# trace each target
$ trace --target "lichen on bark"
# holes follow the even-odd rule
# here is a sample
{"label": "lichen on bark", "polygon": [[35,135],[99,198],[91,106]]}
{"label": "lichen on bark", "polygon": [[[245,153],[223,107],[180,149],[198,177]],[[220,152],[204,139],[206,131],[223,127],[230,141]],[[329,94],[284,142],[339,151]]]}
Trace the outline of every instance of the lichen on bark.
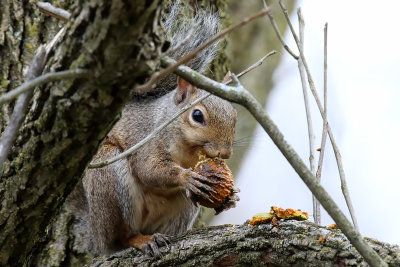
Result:
{"label": "lichen on bark", "polygon": [[[82,2],[76,2],[72,12],[74,18],[66,24],[67,30],[46,69],[53,71],[77,68],[91,69],[96,79],[77,79],[71,82],[55,82],[41,87],[35,94],[34,101],[20,134],[8,158],[0,183],[0,224],[3,228],[0,232],[0,265],[30,265],[33,255],[43,248],[42,242],[46,241],[46,228],[57,213],[66,197],[76,184],[100,143],[112,126],[124,104],[128,100],[134,83],[140,83],[154,71],[163,41],[158,23],[157,12],[159,1],[100,1],[93,0]],[[8,5],[10,18],[15,21],[15,26],[7,29],[4,47],[14,46],[21,47],[20,51],[14,51],[16,58],[8,59],[9,68],[3,68],[2,76],[12,77],[7,85],[9,90],[22,82],[23,64],[29,60],[29,54],[38,43],[47,40],[47,31],[55,31],[57,27],[42,28],[36,17],[43,17],[31,3],[9,1],[1,5]],[[0,55],[3,62],[11,52],[2,49]],[[15,12],[16,6],[22,10],[20,14]],[[7,18],[2,15],[2,23]]]}
{"label": "lichen on bark", "polygon": [[[213,227],[194,229],[182,236],[172,239],[171,249],[163,248],[164,255],[161,260],[143,255],[135,249],[129,249],[105,258],[96,259],[90,266],[225,266],[346,266],[369,266],[339,230],[331,230],[307,221],[280,221],[277,227],[270,223],[255,226],[241,225],[225,225]],[[400,266],[400,247],[369,240],[368,241],[390,266]],[[320,236],[326,236],[324,243],[319,241]]]}

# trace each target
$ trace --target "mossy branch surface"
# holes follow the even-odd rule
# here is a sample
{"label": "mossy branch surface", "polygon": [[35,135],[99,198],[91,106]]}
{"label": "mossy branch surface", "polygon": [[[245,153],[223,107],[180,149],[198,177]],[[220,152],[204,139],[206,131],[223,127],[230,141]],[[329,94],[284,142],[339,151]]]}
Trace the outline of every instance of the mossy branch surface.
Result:
{"label": "mossy branch surface", "polygon": [[[276,228],[270,223],[256,226],[240,225],[225,225],[213,227],[195,229],[182,236],[172,239],[171,248],[162,248],[163,257],[159,259],[143,255],[140,251],[133,249],[128,249],[108,257],[96,258],[90,266],[265,266],[271,264],[271,266],[369,266],[340,230],[330,230],[307,221],[281,221]],[[390,266],[398,266],[400,262],[400,254],[399,247],[383,243],[370,239],[365,240]]]}

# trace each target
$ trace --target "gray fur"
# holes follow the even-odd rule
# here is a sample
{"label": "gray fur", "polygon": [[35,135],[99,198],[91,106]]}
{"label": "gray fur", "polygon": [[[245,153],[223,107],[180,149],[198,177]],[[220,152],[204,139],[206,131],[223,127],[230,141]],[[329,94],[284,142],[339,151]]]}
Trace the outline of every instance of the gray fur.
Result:
{"label": "gray fur", "polygon": [[[181,12],[181,6],[179,2],[176,2],[171,8],[169,15],[163,24],[167,31],[170,40],[172,44],[176,45],[178,44],[187,37],[188,33],[194,34],[191,38],[177,49],[171,54],[167,54],[177,60],[178,60],[193,51],[202,44],[218,32],[219,19],[218,14],[210,13],[203,10],[196,10],[196,14],[194,18],[189,18],[185,17],[182,19],[178,19]],[[187,65],[193,69],[202,73],[205,72],[207,67],[215,57],[218,44],[218,40],[203,50],[191,61]]]}
{"label": "gray fur", "polygon": [[[199,158],[200,153],[210,157],[220,157],[227,158],[231,157],[235,122],[237,113],[230,103],[215,96],[210,96],[183,114],[143,147],[128,157],[103,168],[87,170],[80,191],[86,201],[85,208],[76,215],[83,219],[88,218],[88,222],[82,224],[88,228],[90,250],[96,254],[108,254],[130,244],[137,234],[152,235],[156,233],[171,235],[181,234],[191,228],[200,210],[187,194],[189,184],[193,186],[194,174],[191,170]],[[119,120],[106,138],[94,159],[95,162],[102,161],[126,150],[147,136],[158,126],[178,111],[184,105],[207,93],[192,86],[187,84],[156,98],[147,98],[134,99],[126,105]],[[199,11],[191,24],[178,26],[177,31],[170,39],[174,42],[179,42],[194,25],[199,28],[193,38],[179,49],[175,49],[175,59],[189,52],[202,43],[217,29],[218,21],[215,15]],[[213,57],[216,45],[207,50],[191,63],[195,69],[204,70]],[[171,32],[178,13],[178,5],[173,5],[170,17],[164,23]],[[191,116],[193,109],[201,109],[206,119],[204,125],[196,123]],[[177,106],[174,101],[176,93],[184,97]],[[168,90],[165,84],[160,86],[162,90]],[[181,90],[191,89],[189,93]],[[233,203],[237,199],[232,197]]]}
{"label": "gray fur", "polygon": [[[208,40],[218,32],[219,22],[219,17],[217,13],[211,13],[200,9],[196,10],[196,15],[193,17],[185,17],[179,0],[171,6],[168,17],[164,18],[163,24],[167,32],[167,37],[171,43],[171,49],[166,52],[168,56],[178,61],[179,60],[197,48]],[[206,72],[209,65],[215,58],[219,41],[217,41],[207,47],[187,63],[185,64],[191,68],[202,73]],[[161,95],[173,90],[176,86],[176,82],[177,76],[174,74],[169,74],[157,84],[155,90],[149,94]],[[189,34],[193,34],[193,36],[182,43]]]}

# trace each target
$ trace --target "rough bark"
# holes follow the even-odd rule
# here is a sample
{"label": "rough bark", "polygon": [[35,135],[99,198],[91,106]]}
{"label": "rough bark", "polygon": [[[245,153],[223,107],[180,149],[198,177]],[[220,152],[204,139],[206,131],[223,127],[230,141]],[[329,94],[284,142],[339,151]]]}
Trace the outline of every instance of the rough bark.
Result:
{"label": "rough bark", "polygon": [[[63,202],[78,181],[101,142],[116,120],[124,104],[128,99],[134,84],[141,83],[158,68],[158,57],[164,46],[163,33],[159,26],[159,18],[162,8],[161,1],[125,1],[121,0],[105,1],[96,0],[84,1],[63,0],[51,1],[53,5],[72,11],[72,19],[66,24],[67,31],[45,69],[53,71],[79,68],[92,70],[94,76],[91,80],[80,79],[56,82],[43,86],[36,91],[29,113],[5,164],[0,182],[0,265],[48,265],[55,266],[60,259],[73,265],[80,265],[90,259],[90,255],[70,249],[60,252],[57,248],[62,247],[54,243],[65,242],[80,231],[68,227],[72,223],[69,213],[63,213],[56,219],[57,223],[50,228]],[[64,23],[40,13],[32,1],[5,0],[0,2],[0,39],[1,93],[11,90],[23,82],[24,73],[38,45],[51,39]],[[2,106],[0,119],[1,129],[7,124],[9,115],[12,111],[13,103]],[[218,5],[226,5],[226,1],[219,1]]]}
{"label": "rough bark", "polygon": [[[368,266],[344,235],[338,230],[329,230],[311,222],[281,221],[276,228],[270,223],[253,227],[246,224],[242,225],[224,225],[216,227],[202,228],[195,229],[182,236],[173,239],[170,249],[163,248],[164,256],[160,259],[151,258],[134,249],[128,249],[108,257],[98,258],[89,265],[94,266]],[[369,243],[390,266],[400,266],[400,248],[371,239],[367,239]],[[325,235],[324,241],[317,241]]]}
{"label": "rough bark", "polygon": [[[27,118],[5,166],[0,183],[0,228],[0,265],[30,265],[33,254],[41,250],[41,241],[46,239],[46,228],[82,174],[87,164],[95,153],[100,143],[112,126],[124,104],[129,98],[131,89],[135,83],[143,82],[157,66],[157,59],[163,42],[158,31],[159,1],[101,1],[79,1],[73,12],[74,19],[67,24],[67,31],[57,49],[47,68],[53,70],[64,70],[77,68],[90,69],[95,77],[89,80],[80,79],[56,82],[44,86],[35,94],[34,101]],[[21,46],[29,31],[28,26],[20,21],[24,11],[32,9],[21,5],[33,5],[25,2],[11,1],[1,4],[16,16],[16,28],[23,27],[23,35],[19,37],[9,31],[5,32],[4,46],[15,46],[10,35],[17,36]],[[14,72],[8,72],[8,80],[15,79],[21,81],[23,56],[17,53],[15,61],[9,64],[9,68],[19,68]],[[35,20],[36,10],[33,15],[29,14],[24,20]],[[2,16],[2,29],[5,22]],[[8,56],[2,53],[3,60]]]}

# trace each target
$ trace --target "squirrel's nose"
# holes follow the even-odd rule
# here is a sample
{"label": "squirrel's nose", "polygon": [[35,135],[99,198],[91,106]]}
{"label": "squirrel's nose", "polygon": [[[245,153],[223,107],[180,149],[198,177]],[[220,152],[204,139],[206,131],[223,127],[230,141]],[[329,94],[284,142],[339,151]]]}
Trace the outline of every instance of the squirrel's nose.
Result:
{"label": "squirrel's nose", "polygon": [[230,158],[232,154],[232,150],[230,149],[220,149],[222,150],[214,151],[208,151],[207,156],[211,158],[217,157],[221,158],[226,159]]}
{"label": "squirrel's nose", "polygon": [[222,150],[218,153],[218,157],[225,159],[226,159],[230,158],[232,154],[232,150],[230,149],[224,149]]}

